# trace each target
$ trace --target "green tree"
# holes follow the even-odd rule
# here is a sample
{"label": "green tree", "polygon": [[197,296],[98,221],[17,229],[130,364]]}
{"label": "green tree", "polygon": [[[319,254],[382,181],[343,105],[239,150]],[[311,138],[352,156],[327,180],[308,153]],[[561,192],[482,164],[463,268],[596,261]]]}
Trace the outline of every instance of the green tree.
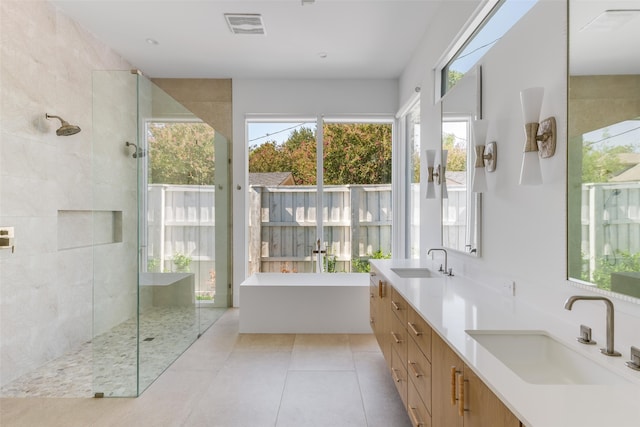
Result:
{"label": "green tree", "polygon": [[391,125],[381,124],[326,124],[324,131],[324,178],[325,184],[332,185],[359,184],[386,184],[391,183]]}
{"label": "green tree", "polygon": [[620,146],[608,146],[597,148],[592,144],[587,142],[583,144],[582,161],[582,183],[592,183],[607,182],[614,176],[624,171],[625,167],[620,160],[620,154],[633,152],[633,147],[628,145]]}
{"label": "green tree", "polygon": [[[324,183],[330,185],[391,183],[391,125],[381,124],[325,124],[324,129]],[[249,172],[291,172],[297,185],[316,185],[316,142],[313,130],[304,127],[293,131],[285,142],[278,144],[272,141],[258,146],[251,147],[249,153]]]}
{"label": "green tree", "polygon": [[464,73],[457,71],[449,69],[448,68],[447,75],[447,91],[454,87],[462,78],[464,75]]}
{"label": "green tree", "polygon": [[212,127],[204,123],[151,123],[148,132],[148,136],[150,164],[150,183],[212,185],[214,181],[214,140],[215,132]]}
{"label": "green tree", "polygon": [[448,150],[447,159],[447,170],[452,172],[459,171],[466,171],[466,165],[467,157],[466,148],[456,143],[454,134],[443,134],[443,140],[442,145],[443,149]]}

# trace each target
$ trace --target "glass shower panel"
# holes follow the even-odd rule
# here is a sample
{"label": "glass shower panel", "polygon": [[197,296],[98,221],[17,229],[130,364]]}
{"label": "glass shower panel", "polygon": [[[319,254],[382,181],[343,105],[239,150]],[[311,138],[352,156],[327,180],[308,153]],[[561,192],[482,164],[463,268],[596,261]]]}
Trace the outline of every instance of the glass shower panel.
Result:
{"label": "glass shower panel", "polygon": [[139,332],[138,337],[139,359],[139,393],[143,392],[199,335],[198,311],[196,305],[198,284],[204,278],[200,268],[200,250],[207,240],[208,216],[205,209],[203,185],[213,170],[213,162],[208,149],[213,130],[203,123],[165,92],[145,77],[138,75],[138,105],[139,153],[137,157],[139,173],[139,226],[140,248],[139,295]]}
{"label": "glass shower panel", "polygon": [[229,262],[228,179],[228,141],[143,75],[125,71],[94,73],[94,213],[94,281],[93,390],[99,396],[138,396],[222,314],[228,305]]}
{"label": "glass shower panel", "polygon": [[97,396],[119,396],[128,397],[137,395],[138,276],[137,183],[137,162],[125,142],[135,143],[137,136],[137,113],[136,76],[127,71],[95,71],[93,75],[92,171],[93,179],[93,210],[87,213],[93,222],[93,337],[91,342],[93,366],[92,389]]}

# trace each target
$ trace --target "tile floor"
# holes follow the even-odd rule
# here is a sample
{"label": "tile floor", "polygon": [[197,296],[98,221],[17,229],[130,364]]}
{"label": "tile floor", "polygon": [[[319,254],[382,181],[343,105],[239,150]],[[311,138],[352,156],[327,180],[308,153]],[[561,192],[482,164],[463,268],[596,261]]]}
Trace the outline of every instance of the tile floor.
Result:
{"label": "tile floor", "polygon": [[[139,373],[141,391],[147,388],[196,338],[199,331],[214,323],[227,309],[210,307],[151,307],[140,314],[139,324],[135,318],[126,321],[62,356],[9,383],[0,389],[0,397],[93,397],[94,391],[102,391],[105,396],[135,396],[137,392],[136,375],[136,367],[139,358],[140,369]],[[152,341],[141,341],[138,355],[137,338],[138,332],[142,337],[153,337]]]}
{"label": "tile floor", "polygon": [[332,427],[355,426],[405,427],[411,425],[373,335],[259,335],[238,333],[239,309],[230,309],[137,399],[120,398],[91,399],[69,398],[0,398],[0,423],[3,427],[24,426],[64,427],[87,426],[217,426],[223,427],[312,426]]}

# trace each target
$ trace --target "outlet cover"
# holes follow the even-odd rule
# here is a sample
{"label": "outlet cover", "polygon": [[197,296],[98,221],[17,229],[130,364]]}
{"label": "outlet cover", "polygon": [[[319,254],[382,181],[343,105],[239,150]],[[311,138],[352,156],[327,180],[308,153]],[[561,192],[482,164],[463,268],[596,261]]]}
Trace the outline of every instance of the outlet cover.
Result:
{"label": "outlet cover", "polygon": [[502,295],[509,296],[515,296],[515,281],[511,280],[506,280],[501,282],[500,287],[500,292]]}

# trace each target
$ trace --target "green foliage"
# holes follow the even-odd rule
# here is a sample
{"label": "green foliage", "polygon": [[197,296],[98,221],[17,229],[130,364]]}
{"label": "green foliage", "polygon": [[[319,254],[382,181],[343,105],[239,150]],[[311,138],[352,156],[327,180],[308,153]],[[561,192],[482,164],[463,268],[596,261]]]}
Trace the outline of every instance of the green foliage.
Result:
{"label": "green foliage", "polygon": [[455,143],[455,134],[443,134],[442,149],[448,150],[447,161],[447,171],[466,171],[466,165],[467,157],[466,148],[460,145]]}
{"label": "green foliage", "polygon": [[212,185],[214,181],[214,140],[215,132],[212,127],[204,123],[152,123],[149,128],[148,143],[149,141],[150,183]]}
{"label": "green foliage", "polygon": [[327,185],[363,184],[386,184],[391,183],[391,125],[383,124],[326,124],[324,131],[324,180]]}
{"label": "green foliage", "polygon": [[633,147],[628,145],[612,146],[605,146],[601,148],[597,148],[587,142],[583,144],[582,157],[582,183],[591,183],[608,182],[614,176],[624,171],[625,167],[620,161],[619,154],[633,152]]}
{"label": "green foliage", "polygon": [[325,258],[327,268],[326,272],[331,273],[335,273],[336,271],[336,256],[334,255],[326,255]]}
{"label": "green foliage", "polygon": [[[385,184],[391,182],[391,125],[383,124],[324,124],[324,185],[369,184]],[[269,142],[249,149],[249,172],[291,172],[297,185],[316,185],[316,142],[314,132],[307,128],[300,128],[292,132],[287,140],[281,144]]]}
{"label": "green foliage", "polygon": [[191,257],[180,252],[176,252],[173,257],[173,262],[176,266],[176,272],[190,272],[190,265],[192,261]]}
{"label": "green foliage", "polygon": [[618,272],[636,272],[640,271],[640,253],[633,254],[625,251],[616,251],[617,256],[614,260],[603,258],[598,260],[598,265],[593,274],[593,281],[600,289],[611,290],[611,273]]}
{"label": "green foliage", "polygon": [[370,272],[370,268],[369,259],[391,259],[391,253],[384,254],[381,250],[377,250],[372,254],[368,254],[367,256],[359,258],[352,259],[352,272]]}
{"label": "green foliage", "polygon": [[420,181],[420,155],[419,151],[414,150],[411,155],[411,164],[412,178],[411,182],[414,183],[419,183]]}
{"label": "green foliage", "polygon": [[160,261],[156,258],[149,258],[147,261],[147,271],[150,272],[159,272],[159,267]]}
{"label": "green foliage", "polygon": [[457,71],[449,69],[447,71],[447,91],[454,87],[462,78],[464,75],[464,73]]}

